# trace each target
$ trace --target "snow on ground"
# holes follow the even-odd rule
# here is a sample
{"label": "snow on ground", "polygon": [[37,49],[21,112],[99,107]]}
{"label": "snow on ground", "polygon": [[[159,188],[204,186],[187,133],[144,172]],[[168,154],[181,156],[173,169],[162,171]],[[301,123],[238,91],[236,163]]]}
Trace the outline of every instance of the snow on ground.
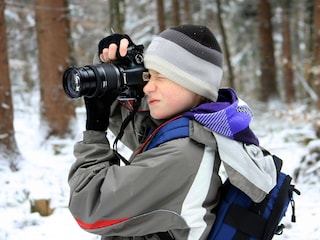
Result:
{"label": "snow on ground", "polygon": [[[15,118],[16,138],[24,159],[20,166],[20,170],[16,172],[11,172],[5,163],[0,165],[0,182],[1,186],[0,199],[0,209],[1,213],[0,224],[0,240],[15,240],[20,239],[45,240],[93,240],[99,238],[80,229],[71,216],[67,208],[69,191],[67,183],[68,171],[74,159],[72,154],[74,142],[80,140],[85,121],[83,108],[78,108],[78,117],[74,125],[76,134],[70,138],[60,139],[52,137],[45,140],[43,134],[44,129],[40,126],[38,109],[30,106],[36,105],[18,105],[15,112]],[[291,117],[283,113],[271,110],[263,111],[259,107],[253,125],[261,141],[262,145],[285,160],[283,169],[292,174],[294,170],[298,165],[300,160],[307,152],[303,142],[306,138],[315,139],[314,132],[309,120],[303,119],[294,120],[296,113]],[[293,224],[290,222],[291,210],[290,206],[284,221],[286,228],[283,235],[275,237],[274,239],[306,240],[313,240],[320,239],[320,208],[319,203],[320,197],[320,183],[316,179],[296,184],[303,195],[295,197],[297,222]],[[42,217],[37,213],[30,213],[30,202],[34,199],[51,199],[51,206],[54,210],[53,214],[47,217]],[[38,102],[36,98],[32,101]]]}

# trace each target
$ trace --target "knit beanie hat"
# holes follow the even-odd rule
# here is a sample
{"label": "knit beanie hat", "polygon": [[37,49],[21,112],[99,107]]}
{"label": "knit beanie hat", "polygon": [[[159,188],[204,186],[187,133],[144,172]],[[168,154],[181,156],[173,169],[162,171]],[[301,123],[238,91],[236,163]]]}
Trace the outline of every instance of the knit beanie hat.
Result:
{"label": "knit beanie hat", "polygon": [[223,55],[221,49],[216,39],[210,30],[206,26],[190,25],[182,25],[165,30],[153,39],[145,53],[144,59],[145,67],[149,69],[155,70],[174,82],[191,91],[207,98],[215,102],[218,97],[218,91],[222,78],[223,69],[222,71]]}

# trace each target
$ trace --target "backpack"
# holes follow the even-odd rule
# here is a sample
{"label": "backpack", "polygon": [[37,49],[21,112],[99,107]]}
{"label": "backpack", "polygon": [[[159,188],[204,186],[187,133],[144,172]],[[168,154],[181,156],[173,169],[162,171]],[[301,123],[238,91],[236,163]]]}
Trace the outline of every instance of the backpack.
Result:
{"label": "backpack", "polygon": [[[230,183],[228,179],[221,185],[221,198],[220,203],[217,208],[216,220],[209,236],[208,240],[270,240],[275,234],[280,235],[285,227],[281,222],[285,214],[290,203],[292,207],[292,222],[295,222],[295,206],[293,196],[294,192],[300,195],[300,192],[291,184],[292,178],[287,174],[281,171],[282,165],[282,161],[279,157],[272,155],[277,171],[277,184],[264,199],[261,203],[254,203],[248,196],[239,189]],[[139,152],[153,148],[165,142],[175,139],[189,136],[189,118],[179,116],[168,121],[157,128],[152,133],[142,146]],[[160,239],[173,239],[168,233],[159,233]],[[264,155],[271,154],[263,149]]]}
{"label": "backpack", "polygon": [[291,183],[292,177],[282,172],[281,173],[282,161],[279,157],[272,155],[277,169],[277,184],[263,200],[262,202],[258,203],[253,202],[246,194],[231,184],[229,180],[227,179],[222,186],[221,200],[217,210],[216,221],[210,234],[208,240],[227,240],[231,239],[238,240],[270,240],[275,235],[281,235],[285,226],[280,223],[287,210],[289,203],[291,203],[292,211],[291,221],[296,222],[295,213],[295,206],[293,198],[293,191],[299,195],[301,194]]}

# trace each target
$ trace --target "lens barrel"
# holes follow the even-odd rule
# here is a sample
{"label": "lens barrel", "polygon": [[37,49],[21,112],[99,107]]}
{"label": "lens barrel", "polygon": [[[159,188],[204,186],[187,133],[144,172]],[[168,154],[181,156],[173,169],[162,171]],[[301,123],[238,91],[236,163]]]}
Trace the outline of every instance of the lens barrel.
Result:
{"label": "lens barrel", "polygon": [[80,68],[74,67],[70,67],[64,72],[63,77],[63,87],[65,92],[68,97],[73,98],[78,98],[82,96],[89,97],[89,98],[102,96],[108,91],[119,88],[121,84],[121,75],[119,69],[114,65],[110,63],[105,63],[101,64],[93,65],[88,65]]}

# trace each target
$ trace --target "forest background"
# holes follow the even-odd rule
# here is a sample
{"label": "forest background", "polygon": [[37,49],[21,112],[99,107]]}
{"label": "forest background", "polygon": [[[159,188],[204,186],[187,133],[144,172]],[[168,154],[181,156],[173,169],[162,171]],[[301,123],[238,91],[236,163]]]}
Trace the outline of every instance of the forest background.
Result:
{"label": "forest background", "polygon": [[22,90],[32,93],[34,88],[38,88],[40,92],[41,118],[43,125],[47,126],[47,135],[63,136],[70,133],[70,124],[75,116],[75,109],[78,103],[66,98],[61,83],[63,71],[70,65],[81,66],[91,64],[98,40],[112,32],[128,33],[136,43],[148,45],[153,36],[168,27],[186,23],[201,24],[206,25],[214,32],[222,46],[225,57],[225,72],[223,85],[232,87],[249,98],[266,103],[277,99],[291,106],[298,102],[320,109],[320,33],[320,0],[303,0],[299,1],[281,0],[224,0],[180,1],[146,0],[142,1],[104,0],[87,1],[59,0],[52,1],[40,0],[0,0],[1,5],[0,44],[1,53],[0,62],[1,79],[0,98],[2,105],[0,109],[1,116],[7,116],[0,122],[0,145],[5,146],[3,152],[11,162],[12,168],[16,168],[16,160],[20,154],[14,138],[13,109],[12,94],[19,94]]}
{"label": "forest background", "polygon": [[[124,0],[0,0],[0,151],[1,173],[7,168],[13,173],[18,173],[23,168],[26,154],[24,146],[19,148],[16,137],[19,133],[16,129],[17,118],[31,109],[37,109],[38,115],[27,120],[32,131],[40,133],[42,146],[53,139],[73,139],[76,119],[83,104],[82,99],[67,99],[62,87],[62,74],[69,65],[80,66],[92,64],[93,55],[97,52],[97,44],[100,39],[114,32],[121,32],[130,35],[135,43],[147,46],[154,35],[169,27],[187,23],[207,25],[214,33],[221,45],[225,56],[223,85],[235,88],[241,97],[255,109],[270,110],[270,106],[278,106],[272,113],[278,120],[293,113],[291,117],[312,128],[312,136],[304,134],[299,140],[309,151],[309,160],[301,157],[300,172],[314,184],[314,176],[320,179],[320,144],[315,147],[308,147],[312,143],[319,138],[320,130],[319,110],[320,106],[320,0],[202,0],[198,1],[184,0],[144,0],[138,1]],[[54,154],[61,154],[61,145],[54,145]],[[35,123],[39,117],[39,128]],[[70,150],[68,158],[72,158]],[[50,209],[45,212],[50,215]]]}

